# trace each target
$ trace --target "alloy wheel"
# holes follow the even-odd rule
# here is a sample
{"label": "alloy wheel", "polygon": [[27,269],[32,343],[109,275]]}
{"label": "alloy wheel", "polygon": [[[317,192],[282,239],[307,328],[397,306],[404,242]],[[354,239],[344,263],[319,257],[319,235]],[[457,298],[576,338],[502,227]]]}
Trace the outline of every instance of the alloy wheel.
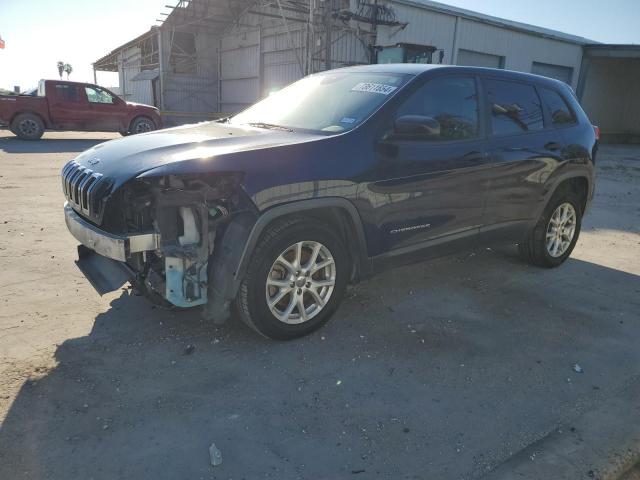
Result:
{"label": "alloy wheel", "polygon": [[333,257],[327,247],[317,241],[301,241],[290,246],[279,255],[272,265],[266,280],[266,299],[268,307],[274,316],[283,323],[292,324],[299,324],[309,321],[320,313],[329,301],[335,287],[336,279],[336,265]]}
{"label": "alloy wheel", "polygon": [[551,217],[546,232],[546,248],[550,256],[556,258],[562,256],[569,248],[574,238],[576,227],[576,211],[571,203],[566,202],[558,206]]}

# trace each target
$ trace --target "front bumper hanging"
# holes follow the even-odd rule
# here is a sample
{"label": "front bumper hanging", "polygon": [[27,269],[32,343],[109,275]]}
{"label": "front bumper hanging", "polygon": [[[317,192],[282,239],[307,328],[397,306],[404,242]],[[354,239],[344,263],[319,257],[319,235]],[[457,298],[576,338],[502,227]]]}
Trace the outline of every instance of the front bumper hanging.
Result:
{"label": "front bumper hanging", "polygon": [[[140,279],[125,261],[133,254],[149,251],[157,252],[161,250],[161,239],[159,233],[145,233],[133,235],[118,235],[103,231],[77,214],[68,202],[64,205],[65,221],[69,231],[81,244],[78,248],[79,258],[76,264],[100,295],[117,290],[128,280],[135,281]],[[164,256],[166,274],[160,290],[166,300],[178,307],[188,307],[205,304],[207,300],[207,262],[199,263],[185,256],[173,256]]]}
{"label": "front bumper hanging", "polygon": [[83,245],[105,257],[125,263],[130,254],[157,249],[159,245],[160,237],[157,233],[152,233],[129,236],[122,236],[109,233],[102,230],[85,220],[75,212],[68,202],[65,202],[64,209],[66,224],[71,234]]}

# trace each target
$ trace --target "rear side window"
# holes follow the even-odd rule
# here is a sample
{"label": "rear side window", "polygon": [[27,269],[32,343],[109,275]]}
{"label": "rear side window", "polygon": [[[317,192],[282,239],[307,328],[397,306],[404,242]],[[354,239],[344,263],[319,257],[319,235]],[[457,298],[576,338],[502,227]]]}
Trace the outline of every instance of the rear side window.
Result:
{"label": "rear side window", "polygon": [[475,81],[472,77],[440,77],[427,82],[399,107],[396,116],[415,115],[430,117],[438,121],[440,125],[440,135],[430,138],[429,141],[441,141],[464,140],[478,137],[479,133],[478,110],[478,100]]}
{"label": "rear side window", "polygon": [[554,126],[562,126],[571,125],[576,123],[576,118],[566,102],[558,92],[545,88],[541,88],[540,91],[542,98],[549,112]]}
{"label": "rear side window", "polygon": [[492,122],[492,130],[494,135],[507,135],[540,130],[544,129],[543,113],[540,100],[534,87],[528,84],[497,80],[485,80],[485,85],[487,89]]}
{"label": "rear side window", "polygon": [[69,102],[80,102],[80,97],[78,93],[77,87],[74,85],[60,84],[56,84],[56,96],[60,101]]}

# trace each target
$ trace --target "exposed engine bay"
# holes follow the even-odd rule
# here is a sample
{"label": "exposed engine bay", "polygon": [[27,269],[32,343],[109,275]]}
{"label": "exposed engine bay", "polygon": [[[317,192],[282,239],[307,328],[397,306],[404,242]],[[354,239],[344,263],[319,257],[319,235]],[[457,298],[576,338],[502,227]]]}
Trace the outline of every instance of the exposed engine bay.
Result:
{"label": "exposed engine bay", "polygon": [[[219,265],[225,257],[239,256],[238,247],[216,257],[216,249],[222,246],[222,238],[232,218],[242,217],[255,218],[251,202],[247,201],[237,187],[238,178],[232,175],[206,175],[178,176],[169,175],[160,177],[138,178],[127,183],[111,195],[106,202],[101,230],[131,238],[142,238],[150,233],[154,234],[155,242],[152,248],[149,244],[142,252],[131,248],[127,256],[126,264],[135,277],[133,281],[138,289],[155,301],[180,307],[189,307],[207,304],[215,294],[215,287],[208,279],[213,278],[212,263],[217,257]],[[245,236],[249,228],[241,228],[240,236]],[[220,299],[226,304],[228,299]]]}

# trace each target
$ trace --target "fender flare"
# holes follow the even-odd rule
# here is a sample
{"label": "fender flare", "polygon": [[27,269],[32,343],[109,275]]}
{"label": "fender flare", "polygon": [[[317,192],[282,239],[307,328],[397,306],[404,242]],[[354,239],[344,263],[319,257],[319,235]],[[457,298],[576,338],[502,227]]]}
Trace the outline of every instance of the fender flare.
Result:
{"label": "fender flare", "polygon": [[[362,221],[356,208],[349,200],[339,197],[328,197],[296,201],[268,209],[253,222],[244,214],[232,221],[223,237],[222,242],[214,252],[209,272],[209,301],[203,312],[205,318],[212,319],[217,323],[223,323],[230,315],[230,303],[235,297],[246,272],[253,252],[262,234],[269,224],[283,216],[320,209],[333,208],[341,209],[351,219],[356,238],[356,246],[354,250],[358,256],[357,260],[361,275],[371,274],[373,264],[367,254],[366,240]],[[237,248],[238,245],[245,245],[242,249]]]}
{"label": "fender flare", "polygon": [[258,218],[249,235],[234,276],[234,283],[239,286],[245,273],[252,254],[265,228],[273,221],[283,216],[313,210],[331,208],[340,209],[346,213],[352,221],[356,236],[358,259],[361,267],[367,272],[367,266],[371,263],[367,253],[367,245],[362,221],[356,208],[349,200],[339,197],[325,197],[298,201],[277,206],[269,209]]}
{"label": "fender flare", "polygon": [[578,169],[573,168],[559,172],[548,179],[547,184],[548,189],[540,206],[537,208],[535,218],[539,218],[553,195],[562,183],[566,181],[579,178],[584,179],[587,183],[587,197],[585,201],[585,207],[588,206],[592,197],[593,193],[594,180],[591,171],[586,167]]}

